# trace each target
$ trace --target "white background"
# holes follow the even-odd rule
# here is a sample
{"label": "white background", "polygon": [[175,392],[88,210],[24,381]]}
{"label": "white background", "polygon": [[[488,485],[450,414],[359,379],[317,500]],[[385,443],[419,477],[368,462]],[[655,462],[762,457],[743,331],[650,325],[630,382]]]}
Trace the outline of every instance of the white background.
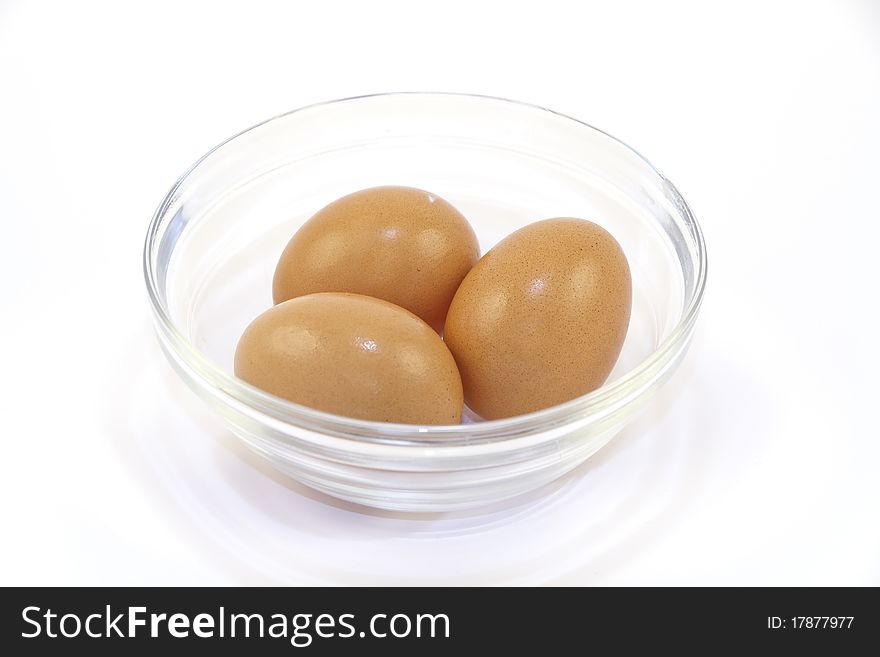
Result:
{"label": "white background", "polygon": [[[0,451],[0,584],[208,584],[325,583],[432,584],[880,584],[880,456],[877,307],[880,253],[880,2],[595,3],[436,2],[189,3],[5,2],[0,2],[0,267],[2,322]],[[524,500],[462,516],[405,516],[351,509],[273,474],[245,453],[169,370],[152,337],[140,264],[142,239],[151,214],[176,177],[203,152],[231,134],[272,115],[316,101],[388,90],[440,90],[492,94],[537,103],[586,120],[638,148],[677,184],[703,223],[710,254],[709,284],[695,343],[680,371],[643,418],[572,476]]]}

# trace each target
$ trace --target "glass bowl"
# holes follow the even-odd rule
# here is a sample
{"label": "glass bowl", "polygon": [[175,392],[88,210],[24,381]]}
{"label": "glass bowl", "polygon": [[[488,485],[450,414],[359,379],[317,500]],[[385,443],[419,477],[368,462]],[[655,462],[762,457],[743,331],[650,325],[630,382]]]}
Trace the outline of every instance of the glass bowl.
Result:
{"label": "glass bowl", "polygon": [[[361,505],[397,511],[449,511],[495,502],[540,487],[574,468],[606,444],[641,408],[681,362],[693,332],[704,289],[707,263],[704,241],[696,219],[675,187],[632,148],[587,124],[539,107],[496,98],[454,94],[404,93],[352,98],[306,107],[263,122],[222,143],[196,162],[174,185],[155,213],[146,236],[144,259],[145,276],[158,339],[171,364],[190,387],[216,410],[236,436],[275,467],[314,489]],[[628,258],[633,279],[632,320],[618,364],[603,387],[564,404],[527,415],[485,422],[468,413],[460,426],[419,426],[362,421],[320,412],[267,394],[232,376],[234,347],[246,324],[271,305],[271,277],[280,252],[296,229],[323,205],[349,192],[377,185],[406,185],[433,191],[454,204],[472,223],[484,252],[509,233],[533,221],[558,216],[580,217],[599,223],[617,238]]]}

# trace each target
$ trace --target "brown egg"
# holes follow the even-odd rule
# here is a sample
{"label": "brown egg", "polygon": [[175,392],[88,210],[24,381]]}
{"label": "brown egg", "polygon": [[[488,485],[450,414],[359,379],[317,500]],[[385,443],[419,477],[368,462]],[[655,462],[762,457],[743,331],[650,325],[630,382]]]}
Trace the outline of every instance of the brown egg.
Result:
{"label": "brown egg", "polygon": [[346,292],[362,294],[390,301],[414,313],[438,330],[442,328],[449,305],[461,281],[479,257],[479,245],[471,226],[456,209],[437,195],[414,188],[388,186],[362,190],[336,200],[315,214],[297,231],[282,253],[274,274],[273,295],[275,303],[315,292]]}
{"label": "brown egg", "polygon": [[487,420],[523,414],[559,404],[594,390],[606,380],[619,355],[629,323],[631,307],[631,281],[628,263],[616,240],[602,228],[583,219],[559,218],[532,223],[505,238],[483,257],[464,279],[453,300],[445,324],[445,341],[458,363],[468,405]]}
{"label": "brown egg", "polygon": [[319,410],[360,419],[415,424],[454,424],[460,421],[463,404],[462,384],[454,359],[437,333],[415,315],[388,302],[360,295],[336,293],[319,293],[296,298],[270,308],[248,326],[237,345],[234,366],[236,376],[269,393]]}

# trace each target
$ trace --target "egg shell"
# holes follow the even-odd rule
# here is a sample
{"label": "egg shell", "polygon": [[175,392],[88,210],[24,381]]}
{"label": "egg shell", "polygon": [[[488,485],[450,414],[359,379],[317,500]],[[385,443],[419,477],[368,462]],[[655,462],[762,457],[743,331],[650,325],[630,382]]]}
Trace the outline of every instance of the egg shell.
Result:
{"label": "egg shell", "polygon": [[269,393],[315,409],[359,419],[412,424],[456,424],[460,421],[463,404],[462,384],[454,359],[437,333],[414,314],[388,302],[360,295],[339,293],[319,293],[288,300],[265,311],[246,328],[237,346],[234,362],[236,376]]}
{"label": "egg shell", "polygon": [[435,194],[415,188],[388,186],[362,190],[340,198],[320,210],[299,229],[286,246],[276,267],[273,283],[274,303],[316,292],[345,292],[362,294],[386,300],[413,312],[436,329],[441,329],[450,303],[461,281],[480,256],[477,238],[469,223],[453,206]]}
{"label": "egg shell", "polygon": [[533,223],[509,235],[486,254],[467,275],[453,299],[446,321],[444,338],[459,366],[467,404],[484,419],[497,419],[536,411],[576,398],[601,386],[612,370],[622,348],[631,313],[631,277],[626,257],[616,240],[601,227],[584,219],[556,218]]}

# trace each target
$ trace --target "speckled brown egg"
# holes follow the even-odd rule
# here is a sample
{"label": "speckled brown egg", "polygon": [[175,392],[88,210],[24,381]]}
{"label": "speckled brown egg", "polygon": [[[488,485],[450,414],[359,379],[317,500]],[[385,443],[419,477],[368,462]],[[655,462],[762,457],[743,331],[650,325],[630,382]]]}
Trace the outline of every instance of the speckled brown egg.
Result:
{"label": "speckled brown egg", "polygon": [[272,307],[258,317],[247,327],[237,346],[234,363],[235,375],[266,392],[323,411],[360,419],[413,424],[454,424],[460,421],[463,404],[462,385],[455,361],[438,334],[414,314],[385,301],[354,294],[320,293],[295,298]]}
{"label": "speckled brown egg", "polygon": [[469,223],[453,206],[435,194],[414,188],[389,186],[365,189],[338,199],[319,211],[300,228],[285,247],[276,268],[273,283],[273,295],[275,303],[315,292],[346,292],[367,295],[389,301],[414,313],[436,329],[442,328],[449,305],[460,283],[480,255],[478,241]]}
{"label": "speckled brown egg", "polygon": [[557,218],[533,223],[511,234],[488,252],[467,275],[453,299],[445,325],[445,339],[459,366],[467,404],[486,420],[523,414],[556,405],[594,390],[607,379],[619,355],[628,327],[631,309],[631,282],[629,266],[620,246],[608,232],[588,220]]}

